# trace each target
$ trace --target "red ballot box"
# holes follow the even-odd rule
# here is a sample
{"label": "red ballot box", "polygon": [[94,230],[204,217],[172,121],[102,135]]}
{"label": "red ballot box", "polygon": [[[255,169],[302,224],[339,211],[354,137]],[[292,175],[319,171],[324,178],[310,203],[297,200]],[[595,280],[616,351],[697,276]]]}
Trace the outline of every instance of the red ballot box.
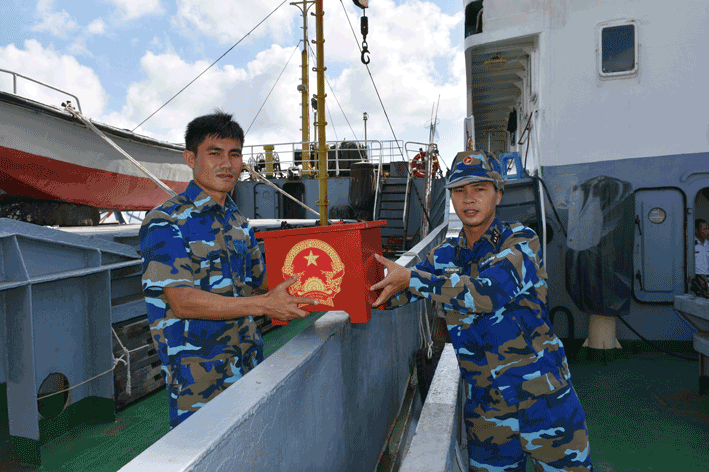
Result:
{"label": "red ballot box", "polygon": [[[291,295],[317,299],[320,304],[302,306],[309,311],[341,310],[348,313],[352,323],[363,323],[371,320],[371,306],[379,294],[369,290],[370,286],[384,278],[384,266],[375,259],[374,254],[382,255],[382,247],[380,227],[386,225],[386,221],[369,222],[332,225],[255,233],[256,239],[264,239],[269,290],[295,274],[299,274],[298,280],[287,289]],[[273,319],[272,324],[279,325],[288,323]]]}

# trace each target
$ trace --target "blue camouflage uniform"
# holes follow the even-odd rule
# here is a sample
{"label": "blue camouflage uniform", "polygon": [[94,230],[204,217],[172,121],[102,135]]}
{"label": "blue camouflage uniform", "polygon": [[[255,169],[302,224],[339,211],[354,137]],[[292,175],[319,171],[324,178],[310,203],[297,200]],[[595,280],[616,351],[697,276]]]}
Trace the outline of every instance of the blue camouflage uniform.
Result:
{"label": "blue camouflage uniform", "polygon": [[[390,300],[390,306],[397,306],[423,297],[443,304],[449,332],[467,388],[464,416],[468,437],[470,471],[524,471],[528,454],[542,470],[592,470],[588,436],[584,413],[571,383],[564,347],[553,331],[547,312],[547,276],[543,264],[539,240],[534,231],[518,223],[503,223],[496,216],[485,234],[469,248],[463,231],[431,251],[412,271],[409,288]],[[493,181],[502,191],[499,175],[489,179],[465,179],[463,185],[479,180]],[[465,167],[457,157],[451,175]],[[480,158],[467,159],[467,166],[480,166]],[[483,158],[491,163],[491,156],[483,152]]]}
{"label": "blue camouflage uniform", "polygon": [[185,287],[194,288],[229,297],[252,296],[253,288],[262,286],[265,270],[265,264],[252,229],[228,194],[223,208],[192,181],[184,192],[172,198],[148,213],[140,229],[141,249],[143,268],[142,286],[147,305],[147,312],[153,340],[163,365],[162,371],[169,394],[170,427],[175,427],[263,360],[263,341],[252,316],[223,321],[178,318],[173,312],[164,293],[164,287]]}

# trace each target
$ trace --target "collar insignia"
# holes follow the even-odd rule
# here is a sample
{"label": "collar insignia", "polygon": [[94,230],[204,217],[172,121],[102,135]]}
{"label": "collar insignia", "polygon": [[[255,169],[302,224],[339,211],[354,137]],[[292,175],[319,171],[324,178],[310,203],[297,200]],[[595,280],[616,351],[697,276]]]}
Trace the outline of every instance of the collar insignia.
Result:
{"label": "collar insignia", "polygon": [[501,235],[499,231],[495,228],[492,232],[491,239],[492,244],[496,246],[498,243],[500,239]]}

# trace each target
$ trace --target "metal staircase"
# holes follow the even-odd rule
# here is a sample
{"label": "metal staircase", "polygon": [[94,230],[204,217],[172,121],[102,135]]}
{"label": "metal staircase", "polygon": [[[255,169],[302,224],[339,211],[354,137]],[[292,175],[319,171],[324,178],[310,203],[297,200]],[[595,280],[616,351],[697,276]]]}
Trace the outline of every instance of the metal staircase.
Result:
{"label": "metal staircase", "polygon": [[408,218],[405,218],[407,211],[407,179],[399,178],[385,178],[381,180],[380,197],[377,202],[376,215],[375,219],[387,221],[387,225],[381,228],[384,254],[389,254],[402,249],[408,230]]}
{"label": "metal staircase", "polygon": [[[409,178],[384,178],[381,182],[380,192],[375,211],[375,220],[387,220],[387,225],[381,228],[384,254],[393,254],[405,252],[416,244],[422,239],[421,230],[421,221],[423,213],[421,206],[423,199],[423,179]],[[430,216],[430,229],[434,228],[443,222],[447,208],[447,199],[442,180],[434,181]],[[419,198],[415,195],[418,191]]]}

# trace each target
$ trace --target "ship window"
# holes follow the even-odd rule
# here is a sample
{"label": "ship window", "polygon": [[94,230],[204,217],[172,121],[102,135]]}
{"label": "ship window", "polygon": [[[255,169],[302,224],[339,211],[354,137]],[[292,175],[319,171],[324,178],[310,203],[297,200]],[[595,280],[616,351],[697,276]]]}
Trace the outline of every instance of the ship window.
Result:
{"label": "ship window", "polygon": [[635,24],[626,22],[625,24],[618,24],[601,28],[600,42],[601,58],[600,64],[601,68],[600,73],[602,77],[634,74],[638,70],[637,51],[637,38]]}

